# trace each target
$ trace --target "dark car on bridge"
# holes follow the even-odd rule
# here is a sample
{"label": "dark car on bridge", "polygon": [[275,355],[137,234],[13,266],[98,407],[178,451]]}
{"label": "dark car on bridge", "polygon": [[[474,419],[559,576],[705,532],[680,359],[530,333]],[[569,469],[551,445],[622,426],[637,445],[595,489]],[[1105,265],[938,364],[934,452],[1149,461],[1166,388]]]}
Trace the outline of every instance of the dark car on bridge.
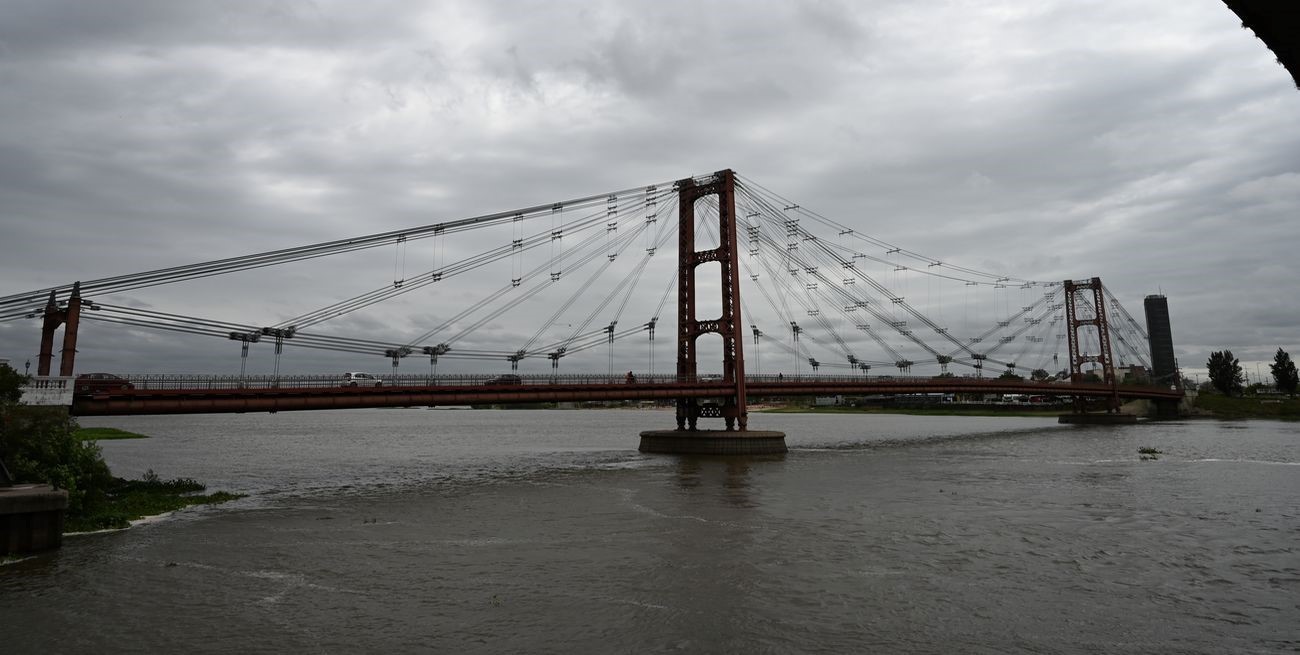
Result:
{"label": "dark car on bridge", "polygon": [[134,385],[129,380],[110,373],[90,373],[77,376],[74,385],[74,393],[87,393],[91,394],[130,390],[134,389]]}
{"label": "dark car on bridge", "polygon": [[509,374],[505,374],[489,380],[485,383],[488,385],[518,385],[522,384],[522,380],[519,375]]}

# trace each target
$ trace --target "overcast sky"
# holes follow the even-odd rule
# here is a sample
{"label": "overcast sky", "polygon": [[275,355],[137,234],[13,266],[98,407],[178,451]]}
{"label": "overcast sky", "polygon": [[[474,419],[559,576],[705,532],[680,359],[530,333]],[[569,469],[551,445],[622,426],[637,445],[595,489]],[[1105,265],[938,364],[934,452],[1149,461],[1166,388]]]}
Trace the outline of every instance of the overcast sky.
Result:
{"label": "overcast sky", "polygon": [[[1280,347],[1300,357],[1300,302],[1295,301],[1300,210],[1300,93],[1266,47],[1218,0],[1081,1],[629,2],[80,2],[0,0],[0,296],[70,282],[430,223],[629,188],[728,168],[853,229],[948,262],[1031,280],[1101,277],[1140,320],[1145,294],[1168,295],[1178,358],[1188,373],[1202,372],[1210,350],[1232,349],[1251,374]],[[137,293],[125,301],[173,312],[265,325],[384,283],[400,260],[390,247],[314,269],[279,269]],[[238,371],[236,343],[133,332],[92,323],[83,330],[78,371]],[[468,281],[338,325],[338,333],[384,339],[417,334],[478,292]],[[34,362],[39,335],[37,320],[0,323],[0,358]],[[288,370],[386,369],[388,362],[293,353]],[[620,352],[618,368],[644,368],[646,355]],[[670,329],[656,367],[669,371]],[[254,368],[269,366],[264,348]]]}

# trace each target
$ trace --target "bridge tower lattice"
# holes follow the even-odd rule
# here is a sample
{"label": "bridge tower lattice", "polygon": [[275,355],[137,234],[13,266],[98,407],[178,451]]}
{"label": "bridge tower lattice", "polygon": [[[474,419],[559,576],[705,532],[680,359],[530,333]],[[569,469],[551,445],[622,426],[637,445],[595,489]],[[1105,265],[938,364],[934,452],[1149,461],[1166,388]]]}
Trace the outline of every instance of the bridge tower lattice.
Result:
{"label": "bridge tower lattice", "polygon": [[[1086,281],[1065,280],[1064,285],[1071,383],[1078,384],[1084,382],[1083,364],[1093,362],[1100,365],[1102,382],[1113,390],[1107,399],[1107,411],[1113,413],[1119,410],[1118,388],[1103,295],[1103,287],[1099,277],[1094,277]],[[1079,332],[1082,327],[1095,327],[1097,354],[1090,354],[1082,348],[1093,344],[1083,344]],[[1082,410],[1082,401],[1076,398],[1076,409]]]}
{"label": "bridge tower lattice", "polygon": [[[728,169],[716,173],[706,180],[687,178],[676,182],[679,199],[678,341],[677,374],[682,381],[694,381],[698,373],[697,338],[708,333],[717,333],[722,337],[723,381],[730,388],[718,412],[724,419],[728,430],[747,430],[747,410],[738,265],[734,172]],[[701,264],[717,261],[721,266],[721,316],[715,319],[697,320],[695,270]],[[719,242],[716,249],[697,251],[695,243],[696,223],[695,210],[697,201],[708,196],[717,196]],[[696,429],[697,418],[711,414],[711,408],[701,407],[696,398],[682,398],[677,401],[676,421],[678,429]]]}

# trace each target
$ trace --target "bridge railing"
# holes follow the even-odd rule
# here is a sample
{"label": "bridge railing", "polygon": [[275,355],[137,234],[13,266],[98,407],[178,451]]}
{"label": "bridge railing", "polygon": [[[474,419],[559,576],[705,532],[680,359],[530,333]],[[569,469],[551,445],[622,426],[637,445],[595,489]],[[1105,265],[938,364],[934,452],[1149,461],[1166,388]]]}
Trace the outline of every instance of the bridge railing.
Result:
{"label": "bridge railing", "polygon": [[673,375],[636,375],[630,378],[623,374],[611,376],[606,374],[528,375],[480,374],[441,374],[437,375],[405,374],[384,376],[376,375],[374,380],[351,380],[339,375],[248,375],[244,376],[191,374],[123,374],[118,377],[135,390],[190,390],[195,389],[218,390],[297,388],[385,387],[559,385],[628,384],[668,384],[684,382],[723,383],[720,375],[702,375],[691,378]]}
{"label": "bridge railing", "polygon": [[635,376],[629,379],[625,374],[611,376],[607,374],[527,375],[478,373],[426,375],[418,374],[376,375],[374,380],[352,380],[339,375],[249,375],[245,376],[188,374],[126,374],[119,376],[134,390],[224,390],[308,388],[376,387],[482,386],[626,384],[630,383],[659,384],[693,381],[722,383],[721,377],[703,375],[690,380],[675,375]]}

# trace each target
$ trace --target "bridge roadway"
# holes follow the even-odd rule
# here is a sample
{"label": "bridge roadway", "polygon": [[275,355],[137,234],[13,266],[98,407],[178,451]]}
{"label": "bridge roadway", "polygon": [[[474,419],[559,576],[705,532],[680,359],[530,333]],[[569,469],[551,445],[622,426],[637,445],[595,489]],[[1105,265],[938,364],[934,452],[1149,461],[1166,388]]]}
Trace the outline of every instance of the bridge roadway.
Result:
{"label": "bridge roadway", "polygon": [[[342,386],[338,376],[254,377],[156,375],[126,377],[129,383],[116,388],[74,393],[72,413],[82,416],[252,412],[450,405],[669,399],[684,397],[705,398],[724,396],[729,388],[717,375],[680,380],[677,376],[639,377],[630,381],[622,376],[404,376],[386,377],[378,387]],[[1183,392],[1166,387],[1128,386],[1111,387],[1092,383],[1071,384],[988,378],[781,376],[747,376],[749,397],[916,394],[920,393],[1019,394],[1100,398],[1115,393],[1122,399],[1179,400]]]}

